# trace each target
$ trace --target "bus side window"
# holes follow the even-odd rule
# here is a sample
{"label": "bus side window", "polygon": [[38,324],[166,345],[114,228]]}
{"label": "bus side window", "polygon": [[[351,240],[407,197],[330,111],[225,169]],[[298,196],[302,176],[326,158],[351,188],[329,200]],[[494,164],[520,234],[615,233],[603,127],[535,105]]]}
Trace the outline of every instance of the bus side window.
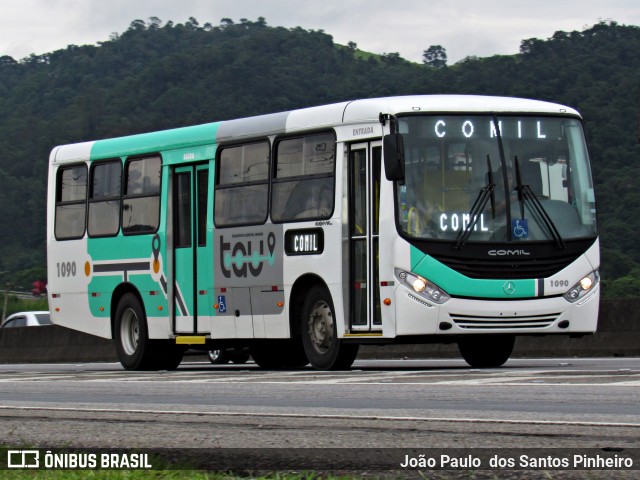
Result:
{"label": "bus side window", "polygon": [[154,233],[159,226],[160,210],[160,195],[161,159],[158,155],[152,157],[138,158],[127,161],[125,168],[125,189],[122,202],[122,230],[125,235]]}
{"label": "bus side window", "polygon": [[272,194],[271,211],[272,221],[277,222],[328,219],[334,210],[334,203],[335,139],[333,133],[322,133],[280,140],[276,148],[276,163]]}
{"label": "bus side window", "polygon": [[87,168],[85,164],[62,168],[58,172],[56,190],[56,203],[55,236],[58,240],[74,239],[83,238],[85,230],[87,181]]}
{"label": "bus side window", "polygon": [[218,169],[215,189],[214,210],[214,222],[217,227],[264,224],[267,217],[269,160],[270,155],[268,142],[265,141],[236,146],[224,147],[220,149],[217,158]]}
{"label": "bus side window", "polygon": [[122,169],[122,164],[119,159],[113,161],[103,162],[94,164],[91,169],[91,179],[89,196],[88,229],[89,237],[110,236],[117,235],[120,225],[121,185]]}

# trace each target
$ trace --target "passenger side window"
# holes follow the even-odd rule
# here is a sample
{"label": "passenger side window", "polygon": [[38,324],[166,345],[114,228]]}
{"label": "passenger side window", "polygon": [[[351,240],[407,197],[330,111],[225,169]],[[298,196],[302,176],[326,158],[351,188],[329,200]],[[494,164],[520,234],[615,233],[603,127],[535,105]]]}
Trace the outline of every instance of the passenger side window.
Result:
{"label": "passenger side window", "polygon": [[120,160],[97,163],[92,166],[89,199],[88,231],[89,237],[113,236],[118,234],[120,224],[121,186],[122,168],[122,164]]}
{"label": "passenger side window", "polygon": [[285,139],[278,142],[276,146],[276,162],[272,194],[271,216],[274,222],[298,221],[316,219],[327,219],[333,214],[334,203],[335,139],[334,133],[322,133],[300,137]]}
{"label": "passenger side window", "polygon": [[56,203],[55,234],[56,239],[60,240],[77,239],[83,237],[85,230],[86,208],[87,178],[87,168],[85,164],[61,168],[58,172],[56,190]]}
{"label": "passenger side window", "polygon": [[122,230],[124,235],[145,234],[157,232],[159,224],[161,175],[161,159],[158,155],[153,157],[137,158],[128,161],[125,166],[125,189],[122,201]]}
{"label": "passenger side window", "polygon": [[27,321],[26,317],[20,316],[21,317],[16,317],[6,323],[3,328],[9,328],[26,327],[27,325]]}
{"label": "passenger side window", "polygon": [[238,146],[224,147],[220,150],[217,159],[217,177],[215,189],[215,209],[214,218],[216,226],[222,227],[257,224],[266,222],[268,206],[269,143],[265,141]]}

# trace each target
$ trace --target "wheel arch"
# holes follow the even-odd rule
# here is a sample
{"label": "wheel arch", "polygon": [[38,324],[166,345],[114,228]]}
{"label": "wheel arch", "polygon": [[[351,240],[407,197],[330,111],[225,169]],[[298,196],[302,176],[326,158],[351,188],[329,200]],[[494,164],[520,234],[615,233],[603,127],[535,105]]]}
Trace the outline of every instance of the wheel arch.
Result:
{"label": "wheel arch", "polygon": [[130,293],[136,296],[140,304],[146,315],[146,309],[141,295],[137,288],[132,283],[125,282],[118,285],[114,290],[112,294],[110,306],[111,339],[115,339],[114,329],[115,327],[115,316],[118,305],[121,299],[125,294]]}
{"label": "wheel arch", "polygon": [[313,286],[320,285],[328,291],[330,290],[322,278],[314,274],[305,274],[297,279],[293,284],[289,304],[289,322],[291,337],[298,336],[301,334],[301,327],[302,323],[300,322],[305,300],[305,292],[308,292]]}

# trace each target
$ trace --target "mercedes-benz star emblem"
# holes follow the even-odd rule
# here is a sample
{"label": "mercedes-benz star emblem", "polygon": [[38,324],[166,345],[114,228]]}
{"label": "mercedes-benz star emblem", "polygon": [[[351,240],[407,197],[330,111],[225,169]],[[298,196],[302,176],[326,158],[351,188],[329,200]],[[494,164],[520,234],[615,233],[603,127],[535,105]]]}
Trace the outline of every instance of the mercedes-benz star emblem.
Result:
{"label": "mercedes-benz star emblem", "polygon": [[512,295],[515,293],[516,289],[515,285],[512,281],[508,281],[504,283],[503,288],[504,293],[508,295]]}

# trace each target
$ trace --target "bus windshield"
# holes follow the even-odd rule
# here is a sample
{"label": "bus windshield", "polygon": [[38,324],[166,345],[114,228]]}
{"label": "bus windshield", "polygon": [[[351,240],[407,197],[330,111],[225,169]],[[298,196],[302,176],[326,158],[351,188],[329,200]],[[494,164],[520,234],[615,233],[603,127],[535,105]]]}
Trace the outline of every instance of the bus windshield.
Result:
{"label": "bus windshield", "polygon": [[458,246],[466,242],[511,242],[548,241],[562,244],[566,240],[596,237],[595,201],[587,151],[580,120],[572,117],[465,115],[448,115],[434,116],[416,115],[399,117],[399,129],[404,141],[405,159],[405,183],[397,187],[397,202],[399,225],[404,235],[415,238],[456,242]]}

